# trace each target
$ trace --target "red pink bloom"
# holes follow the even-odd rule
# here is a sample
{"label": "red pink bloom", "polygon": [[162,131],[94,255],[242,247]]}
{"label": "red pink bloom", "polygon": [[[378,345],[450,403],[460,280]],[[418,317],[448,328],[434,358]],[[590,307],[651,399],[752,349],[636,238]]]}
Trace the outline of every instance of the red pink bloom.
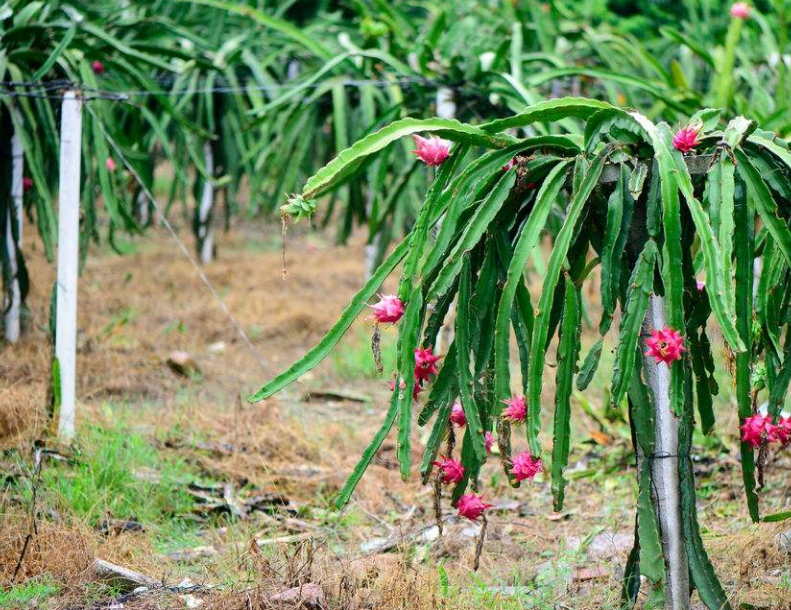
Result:
{"label": "red pink bloom", "polygon": [[466,518],[472,521],[476,521],[483,514],[485,510],[492,507],[493,505],[485,503],[481,497],[473,493],[469,493],[462,496],[459,500],[457,506],[459,516]]}
{"label": "red pink bloom", "polygon": [[404,312],[404,304],[396,295],[382,295],[379,302],[372,306],[373,316],[377,323],[396,323],[402,316]]}
{"label": "red pink bloom", "polygon": [[432,136],[427,139],[415,134],[413,137],[418,148],[412,152],[416,154],[419,159],[430,166],[439,166],[448,158],[450,149],[451,142],[440,138],[436,136]]}
{"label": "red pink bloom", "polygon": [[780,417],[778,422],[775,426],[770,424],[767,428],[767,435],[770,442],[778,442],[786,446],[791,440],[791,417]]}
{"label": "red pink bloom", "polygon": [[502,414],[502,418],[513,423],[523,423],[526,418],[526,404],[524,396],[514,395],[512,397],[503,401],[507,405]]}
{"label": "red pink bloom", "polygon": [[465,470],[461,462],[452,458],[443,458],[442,460],[433,462],[433,465],[437,467],[441,473],[441,481],[447,484],[452,483],[454,484],[460,482],[463,478]]}
{"label": "red pink bloom", "polygon": [[730,14],[733,18],[746,19],[749,17],[750,11],[750,5],[745,2],[736,2],[731,6],[730,10]]}
{"label": "red pink bloom", "polygon": [[442,357],[433,355],[431,346],[427,348],[418,347],[414,352],[416,362],[414,372],[416,383],[428,380],[431,375],[436,375],[438,371],[436,364]]}
{"label": "red pink bloom", "polygon": [[741,440],[754,448],[762,444],[764,438],[768,438],[770,427],[772,427],[771,418],[767,415],[755,414],[746,418],[741,426],[742,434]]}
{"label": "red pink bloom", "polygon": [[492,449],[494,442],[494,437],[491,431],[485,431],[485,447],[487,454],[491,454]]}
{"label": "red pink bloom", "polygon": [[535,475],[542,471],[543,467],[541,458],[535,458],[528,452],[523,452],[516,455],[513,459],[512,472],[517,481],[522,481],[528,479],[533,479]]}
{"label": "red pink bloom", "polygon": [[453,405],[451,414],[449,418],[450,422],[460,428],[465,426],[467,422],[465,413],[460,402],[457,400]]}
{"label": "red pink bloom", "polygon": [[698,135],[700,130],[692,127],[687,126],[677,131],[672,140],[673,146],[682,153],[687,153],[697,146],[698,142]]}
{"label": "red pink bloom", "polygon": [[657,364],[664,362],[669,366],[672,362],[681,358],[683,351],[686,351],[683,345],[683,338],[678,332],[668,327],[661,330],[652,330],[652,336],[645,342],[649,350],[645,353],[654,358]]}

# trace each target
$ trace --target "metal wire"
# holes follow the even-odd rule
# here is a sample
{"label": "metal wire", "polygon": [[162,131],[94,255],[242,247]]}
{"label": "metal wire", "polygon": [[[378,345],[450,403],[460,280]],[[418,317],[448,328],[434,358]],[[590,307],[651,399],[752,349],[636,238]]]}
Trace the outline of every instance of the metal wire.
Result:
{"label": "metal wire", "polygon": [[190,252],[160,208],[154,197],[132,165],[128,161],[121,148],[107,131],[90,106],[86,104],[86,109],[91,114],[102,133],[123,164],[134,178],[153,207],[161,222],[178,246],[183,255],[188,259],[200,279],[231,323],[238,334],[262,367],[268,372],[267,362],[263,355],[258,351],[241,325],[231,312],[220,296],[217,290],[207,276],[196,259]]}
{"label": "metal wire", "polygon": [[[193,89],[189,91],[177,89],[160,89],[116,90],[85,87],[67,80],[55,80],[57,81],[26,82],[4,81],[0,83],[0,97],[36,98],[41,99],[61,99],[61,96],[51,92],[73,88],[92,94],[85,97],[84,102],[97,99],[121,102],[126,102],[135,97],[170,96],[190,94],[219,93],[243,93],[251,91],[266,92],[273,92],[300,89],[315,89],[325,86],[326,82],[302,83],[247,84],[238,86],[220,85]],[[338,81],[337,84],[353,87],[368,85],[383,87],[395,85],[421,85],[433,87],[440,86],[435,81],[419,77],[390,80],[356,79]],[[27,89],[22,92],[15,89]],[[41,91],[30,91],[35,88]]]}

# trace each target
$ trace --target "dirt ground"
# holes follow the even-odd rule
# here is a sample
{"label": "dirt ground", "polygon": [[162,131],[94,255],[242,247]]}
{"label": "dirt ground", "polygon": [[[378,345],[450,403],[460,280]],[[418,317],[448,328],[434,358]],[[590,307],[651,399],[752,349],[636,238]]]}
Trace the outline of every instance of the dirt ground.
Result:
{"label": "dirt ground", "polygon": [[[79,290],[78,391],[80,432],[94,425],[141,437],[175,468],[179,486],[192,483],[216,504],[197,520],[185,520],[183,536],[145,524],[131,531],[108,513],[104,529],[43,497],[36,506],[20,489],[35,482],[35,447],[54,447],[46,407],[51,351],[47,328],[52,269],[33,240],[26,248],[32,288],[27,332],[19,345],[0,347],[0,468],[7,472],[0,489],[0,581],[8,592],[47,576],[56,584],[57,593],[28,601],[24,607],[95,608],[115,597],[124,608],[218,608],[295,607],[271,596],[291,587],[317,584],[333,608],[619,608],[620,580],[633,535],[635,488],[628,428],[622,414],[605,411],[601,386],[574,396],[574,436],[565,511],[553,514],[548,478],[514,491],[498,474],[497,460],[486,466],[482,479],[485,496],[493,504],[478,572],[471,572],[480,528],[458,521],[445,498],[445,529],[440,538],[434,526],[433,491],[416,478],[403,482],[397,472],[394,438],[386,441],[347,509],[339,514],[330,504],[384,414],[390,377],[369,374],[370,322],[360,319],[333,357],[273,399],[251,406],[243,399],[314,344],[327,331],[363,280],[363,241],[342,248],[301,226],[288,235],[287,278],[283,278],[279,227],[244,227],[218,236],[219,258],[205,268],[206,274],[253,343],[254,355],[168,235],[158,232],[133,244],[133,252],[122,257],[102,248],[92,253],[81,275]],[[700,516],[705,542],[734,607],[791,609],[790,557],[776,542],[789,523],[750,525],[742,499],[736,443],[725,416],[717,440],[696,445]],[[96,558],[114,562],[164,582],[152,592],[129,596],[128,588],[100,586],[92,562]],[[788,458],[771,455],[761,502],[766,514],[789,509]],[[166,364],[173,351],[186,352],[196,367],[185,376]],[[235,505],[256,496],[265,497],[266,509],[235,512]],[[17,575],[13,575],[27,535],[33,540]],[[78,439],[74,462],[88,458]],[[549,373],[545,390],[550,405],[553,392]],[[383,343],[392,347],[393,329]],[[417,431],[420,446],[427,432]]]}

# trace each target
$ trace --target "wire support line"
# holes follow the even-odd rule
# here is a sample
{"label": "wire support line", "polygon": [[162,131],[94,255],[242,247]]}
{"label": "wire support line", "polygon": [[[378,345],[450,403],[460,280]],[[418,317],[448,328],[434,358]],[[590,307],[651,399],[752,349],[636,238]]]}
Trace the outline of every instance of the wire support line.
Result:
{"label": "wire support line", "polygon": [[[68,81],[51,81],[40,83],[0,82],[0,97],[27,97],[45,99],[61,99],[50,92],[74,88],[92,94],[83,101],[98,99],[113,101],[128,101],[134,97],[168,96],[219,93],[274,92],[301,89],[316,89],[327,86],[328,82],[350,87],[373,86],[381,87],[407,85],[420,85],[434,87],[441,86],[437,82],[421,77],[414,77],[391,80],[353,79],[334,81],[322,81],[311,83],[285,83],[249,84],[236,86],[226,85],[188,89],[152,89],[118,90],[92,88]],[[27,89],[42,89],[44,93],[36,91],[17,91],[16,88]]]}
{"label": "wire support line", "polygon": [[217,303],[236,331],[263,369],[268,372],[268,365],[266,359],[257,349],[239,322],[232,313],[198,262],[178,235],[174,228],[165,215],[151,192],[145,184],[138,173],[128,160],[120,147],[106,130],[104,126],[90,106],[86,105],[86,109],[91,114],[103,135],[126,168],[134,178],[154,209],[161,222],[178,246],[183,255],[188,259],[198,276],[213,298]]}

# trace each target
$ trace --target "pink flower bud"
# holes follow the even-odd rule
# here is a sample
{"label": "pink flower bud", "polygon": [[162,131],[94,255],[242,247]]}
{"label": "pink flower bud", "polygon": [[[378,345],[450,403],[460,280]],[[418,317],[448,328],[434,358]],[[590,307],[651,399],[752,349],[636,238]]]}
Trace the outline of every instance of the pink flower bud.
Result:
{"label": "pink flower bud", "polygon": [[[419,394],[422,390],[421,386],[415,383],[413,387],[412,397],[413,395],[413,401],[418,401]],[[390,390],[391,392],[395,391],[395,376],[390,383]],[[405,389],[406,385],[402,379],[399,385],[401,390]]]}
{"label": "pink flower bud", "polygon": [[473,493],[469,493],[462,496],[459,500],[457,506],[459,516],[466,518],[472,521],[476,521],[483,513],[487,509],[493,506],[482,501],[482,497]]}
{"label": "pink flower bud", "polygon": [[748,19],[750,12],[750,5],[745,2],[737,2],[732,5],[730,9],[730,13],[731,17],[741,19]]}
{"label": "pink flower bud", "polygon": [[487,454],[491,454],[494,441],[494,436],[491,431],[486,431],[485,436],[485,447]]}
{"label": "pink flower bud", "polygon": [[416,362],[414,372],[416,382],[421,382],[429,379],[430,375],[435,375],[438,371],[435,363],[442,357],[433,355],[431,347],[425,348],[416,348],[414,352]]}
{"label": "pink flower bud", "polygon": [[97,60],[96,60],[92,62],[92,66],[91,66],[94,73],[98,75],[102,75],[105,71],[105,67],[101,61]]}
{"label": "pink flower bud", "polygon": [[543,467],[541,458],[535,458],[528,452],[521,452],[513,458],[512,473],[517,481],[522,481],[528,479],[533,479],[535,475],[542,471]]}
{"label": "pink flower bud", "polygon": [[22,184],[24,193],[25,192],[30,191],[33,187],[34,184],[32,179],[29,177],[23,177]]}
{"label": "pink flower bud", "polygon": [[378,303],[372,306],[373,316],[377,323],[396,323],[402,316],[404,312],[404,304],[396,295],[383,295]]}
{"label": "pink flower bud", "polygon": [[689,153],[698,143],[698,135],[700,130],[693,127],[688,126],[677,131],[672,140],[673,146],[682,153]]}
{"label": "pink flower bud", "polygon": [[439,166],[448,158],[450,149],[451,142],[440,138],[436,136],[432,136],[427,139],[417,135],[413,135],[417,148],[413,152],[425,163],[430,166]]}
{"label": "pink flower bud", "polygon": [[764,438],[768,438],[770,429],[773,428],[769,415],[763,416],[758,413],[746,418],[741,426],[742,434],[741,441],[748,444],[754,448],[760,445]]}
{"label": "pink flower bud", "polygon": [[516,163],[516,159],[515,157],[510,159],[507,163],[502,166],[502,170],[505,172],[509,171],[515,164]]}
{"label": "pink flower bud", "polygon": [[105,164],[108,171],[113,172],[116,170],[116,164],[113,158],[112,157],[108,157]]}
{"label": "pink flower bud", "polygon": [[683,350],[686,351],[683,345],[683,337],[677,332],[667,327],[661,330],[652,330],[652,336],[645,342],[649,350],[645,353],[655,359],[656,363],[665,362],[668,366],[675,360],[681,359]]}
{"label": "pink flower bud", "polygon": [[454,484],[459,482],[463,479],[465,470],[461,462],[452,458],[447,458],[443,457],[442,461],[436,461],[431,463],[438,468],[441,473],[441,481],[447,484],[452,483]]}
{"label": "pink flower bud", "polygon": [[450,422],[460,428],[465,426],[467,422],[465,413],[460,402],[457,400],[453,405],[451,414],[449,418]]}
{"label": "pink flower bud", "polygon": [[514,395],[512,397],[503,401],[507,405],[502,414],[502,418],[513,423],[524,423],[526,419],[526,402],[524,396]]}
{"label": "pink flower bud", "polygon": [[697,290],[702,293],[705,289],[706,283],[705,285],[705,281],[698,280],[697,283]]}

